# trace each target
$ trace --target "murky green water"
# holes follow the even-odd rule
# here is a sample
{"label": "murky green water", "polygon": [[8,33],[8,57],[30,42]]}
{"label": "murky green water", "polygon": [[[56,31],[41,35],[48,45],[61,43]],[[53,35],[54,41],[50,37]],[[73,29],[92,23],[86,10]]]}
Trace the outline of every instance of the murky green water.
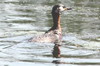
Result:
{"label": "murky green water", "polygon": [[[100,0],[0,0],[0,66],[5,66],[3,65],[12,66],[84,66],[91,65],[89,66],[95,65],[99,66],[100,64]],[[54,44],[52,43],[41,43],[27,42],[27,38],[28,39],[34,35],[40,34],[46,31],[52,26],[52,22],[51,11],[53,5],[58,4],[56,3],[61,3],[67,6],[68,7],[72,7],[72,9],[73,10],[62,13],[61,19],[61,23],[63,31],[63,42],[61,48],[60,46],[61,54],[61,58],[53,58],[52,56],[52,52]],[[57,61],[59,62],[58,64],[52,63],[53,61]]]}

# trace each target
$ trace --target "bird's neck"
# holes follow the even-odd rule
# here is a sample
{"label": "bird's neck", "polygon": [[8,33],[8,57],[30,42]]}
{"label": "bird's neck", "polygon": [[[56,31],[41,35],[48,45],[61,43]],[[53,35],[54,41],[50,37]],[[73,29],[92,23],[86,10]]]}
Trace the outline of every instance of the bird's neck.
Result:
{"label": "bird's neck", "polygon": [[52,14],[53,20],[53,25],[52,29],[57,29],[61,31],[60,18],[60,14],[56,13],[54,13]]}
{"label": "bird's neck", "polygon": [[61,31],[60,20],[60,14],[56,13],[52,13],[53,21],[53,27],[46,32],[47,33],[53,30],[58,30],[59,32],[63,32]]}
{"label": "bird's neck", "polygon": [[54,14],[52,15],[53,19],[53,24],[54,22],[53,27],[57,28],[60,28],[61,27],[60,24],[60,15],[58,14]]}

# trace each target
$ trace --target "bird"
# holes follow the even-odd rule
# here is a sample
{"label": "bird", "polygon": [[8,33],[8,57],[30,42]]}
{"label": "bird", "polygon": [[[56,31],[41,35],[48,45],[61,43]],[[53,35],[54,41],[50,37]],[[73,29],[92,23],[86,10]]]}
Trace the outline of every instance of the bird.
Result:
{"label": "bird", "polygon": [[53,22],[53,26],[47,31],[43,34],[38,36],[35,36],[29,39],[29,41],[34,42],[46,42],[53,43],[59,41],[61,41],[62,37],[62,31],[60,23],[61,19],[60,21],[61,16],[60,18],[62,12],[66,10],[71,10],[71,8],[67,8],[62,4],[58,4],[53,6],[51,14],[52,14]]}

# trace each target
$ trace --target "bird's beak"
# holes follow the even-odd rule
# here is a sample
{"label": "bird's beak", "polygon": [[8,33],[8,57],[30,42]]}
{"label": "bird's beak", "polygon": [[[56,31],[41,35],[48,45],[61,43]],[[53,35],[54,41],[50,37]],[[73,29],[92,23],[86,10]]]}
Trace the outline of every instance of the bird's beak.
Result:
{"label": "bird's beak", "polygon": [[63,8],[66,10],[72,10],[72,8]]}

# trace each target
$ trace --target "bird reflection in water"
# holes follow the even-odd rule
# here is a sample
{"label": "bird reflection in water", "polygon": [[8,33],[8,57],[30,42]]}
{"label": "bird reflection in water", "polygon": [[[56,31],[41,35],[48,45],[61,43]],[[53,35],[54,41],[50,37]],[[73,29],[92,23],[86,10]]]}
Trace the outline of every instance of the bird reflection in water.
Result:
{"label": "bird reflection in water", "polygon": [[[55,42],[55,43],[52,54],[54,58],[60,58],[61,56],[60,45],[61,47],[61,40],[60,42],[59,41]],[[60,60],[53,60],[52,63],[59,64],[60,64]]]}

